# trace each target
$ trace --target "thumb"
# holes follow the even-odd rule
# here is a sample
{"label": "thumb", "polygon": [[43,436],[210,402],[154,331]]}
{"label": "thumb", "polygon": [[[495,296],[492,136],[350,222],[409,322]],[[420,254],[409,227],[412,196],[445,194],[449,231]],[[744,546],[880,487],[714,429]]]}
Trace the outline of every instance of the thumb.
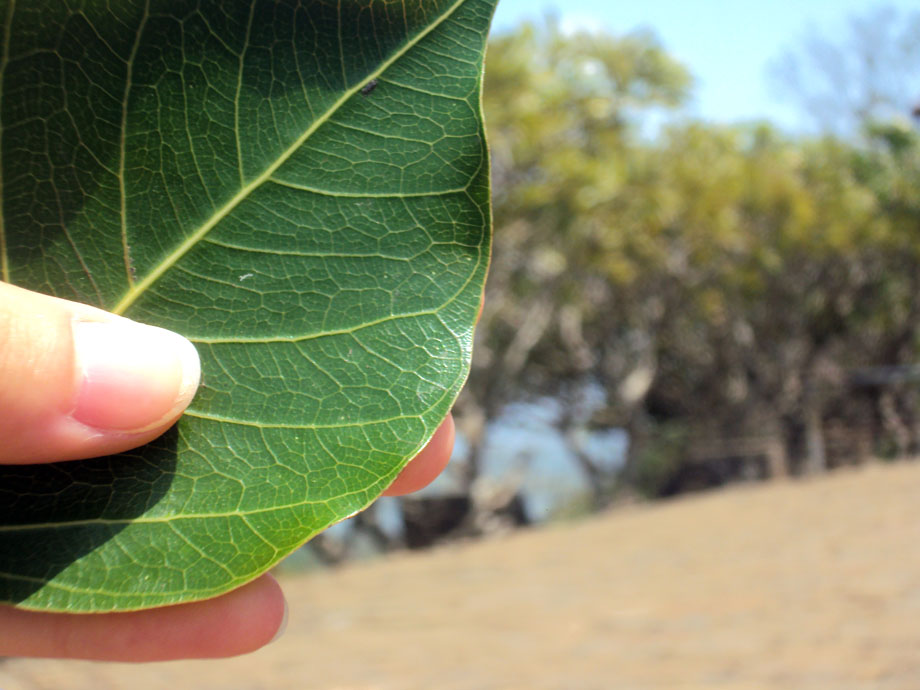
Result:
{"label": "thumb", "polygon": [[170,331],[141,324],[91,307],[28,291],[0,282],[0,463],[33,463],[93,457],[123,451],[150,441],[164,431],[179,417],[197,390],[200,373],[199,358],[191,342]]}

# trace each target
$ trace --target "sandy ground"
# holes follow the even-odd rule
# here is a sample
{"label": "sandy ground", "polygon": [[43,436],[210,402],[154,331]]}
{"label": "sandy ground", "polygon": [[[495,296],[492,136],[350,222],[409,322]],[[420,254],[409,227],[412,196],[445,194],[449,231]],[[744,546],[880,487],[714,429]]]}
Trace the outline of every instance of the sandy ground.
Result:
{"label": "sandy ground", "polygon": [[405,554],[332,572],[285,578],[292,610],[286,637],[258,653],[232,660],[133,666],[15,659],[0,666],[1,690],[269,690],[558,689],[563,690],[728,689],[920,690],[920,463],[842,471],[821,479],[744,487],[659,504],[618,510],[598,518],[420,554]]}

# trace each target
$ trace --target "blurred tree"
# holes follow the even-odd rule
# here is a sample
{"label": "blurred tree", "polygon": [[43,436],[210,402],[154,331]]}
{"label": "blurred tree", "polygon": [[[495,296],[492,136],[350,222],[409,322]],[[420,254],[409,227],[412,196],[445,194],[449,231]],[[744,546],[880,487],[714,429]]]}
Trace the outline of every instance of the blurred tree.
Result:
{"label": "blurred tree", "polygon": [[881,7],[850,19],[847,33],[840,38],[831,39],[813,30],[795,47],[788,50],[772,65],[771,72],[779,93],[799,106],[818,126],[820,130],[847,137],[861,134],[866,123],[900,118],[906,120],[920,104],[920,11],[903,14],[891,7]]}
{"label": "blurred tree", "polygon": [[[796,471],[819,471],[827,462],[823,429],[830,414],[853,415],[844,387],[853,369],[910,362],[917,351],[918,252],[916,131],[879,127],[870,147],[856,147],[841,140],[800,141],[785,138],[768,126],[722,127],[676,120],[692,80],[647,33],[617,38],[595,33],[562,34],[552,22],[496,38],[490,49],[485,96],[495,175],[495,255],[470,385],[457,407],[462,429],[473,447],[467,479],[476,477],[483,430],[509,400],[546,393],[566,402],[558,425],[594,489],[598,506],[608,500],[614,477],[591,461],[584,449],[585,429],[596,425],[625,427],[631,439],[626,479],[652,493],[663,490],[668,472],[715,439],[761,437],[780,440]],[[602,408],[583,404],[586,388],[599,384],[607,394]],[[654,455],[656,482],[640,481],[641,465]],[[878,415],[878,400],[871,400],[860,415]],[[652,119],[661,125],[657,135],[642,127]],[[680,443],[658,443],[662,437],[682,439]],[[663,461],[663,449],[680,457]]]}
{"label": "blurred tree", "polygon": [[680,256],[669,292],[673,296],[664,332],[659,339],[659,374],[649,393],[647,408],[660,421],[682,420],[701,438],[775,434],[785,438],[802,471],[819,471],[826,464],[822,428],[830,393],[840,396],[849,369],[877,362],[878,343],[869,338],[871,323],[885,306],[883,285],[892,279],[883,254],[889,227],[875,197],[859,183],[851,166],[853,150],[831,139],[816,143],[787,142],[768,128],[724,129],[691,124],[668,133],[656,165],[674,201],[660,227],[672,233],[667,245]]}
{"label": "blurred tree", "polygon": [[[526,391],[544,390],[569,399],[568,414],[561,424],[599,499],[607,478],[579,447],[577,430],[585,424],[586,406],[574,404],[601,354],[584,333],[584,319],[609,321],[610,276],[629,283],[638,267],[617,249],[619,244],[645,243],[640,233],[632,238],[612,230],[611,224],[619,220],[616,207],[628,194],[634,167],[644,155],[640,126],[652,114],[665,115],[686,99],[692,81],[687,71],[664,51],[652,35],[641,33],[618,38],[592,33],[564,34],[553,20],[542,26],[526,25],[513,33],[496,37],[490,45],[484,99],[492,153],[496,232],[493,264],[480,333],[487,334],[477,345],[471,381],[457,408],[461,429],[471,443],[467,482],[477,477],[485,422],[497,417],[503,405]],[[610,324],[628,333],[630,323]]]}

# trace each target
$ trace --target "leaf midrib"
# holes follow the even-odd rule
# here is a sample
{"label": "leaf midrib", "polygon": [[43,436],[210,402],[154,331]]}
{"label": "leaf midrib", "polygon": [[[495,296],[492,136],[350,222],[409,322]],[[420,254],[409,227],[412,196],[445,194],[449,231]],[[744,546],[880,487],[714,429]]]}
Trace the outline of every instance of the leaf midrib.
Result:
{"label": "leaf midrib", "polygon": [[[130,287],[111,311],[116,314],[122,314],[174,265],[217,225],[263,184],[324,124],[353,96],[369,81],[378,77],[393,64],[449,18],[466,0],[457,0],[439,17],[420,31],[366,77],[347,90],[321,115],[270,165],[222,206],[205,222],[194,231],[142,279]],[[0,225],[0,238],[2,238],[2,225]]]}

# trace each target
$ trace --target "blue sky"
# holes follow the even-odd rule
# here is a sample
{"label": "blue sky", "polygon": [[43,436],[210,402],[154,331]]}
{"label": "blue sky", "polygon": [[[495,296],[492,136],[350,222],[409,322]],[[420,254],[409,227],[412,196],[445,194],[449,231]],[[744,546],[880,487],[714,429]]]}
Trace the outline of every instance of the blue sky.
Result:
{"label": "blue sky", "polygon": [[622,34],[641,27],[651,29],[671,53],[689,67],[697,79],[693,112],[703,118],[725,122],[767,118],[787,129],[800,130],[806,125],[795,109],[779,100],[767,77],[768,66],[786,47],[793,46],[812,28],[827,37],[843,36],[849,16],[866,13],[883,5],[897,8],[902,14],[920,8],[917,0],[898,0],[883,3],[864,0],[775,0],[768,2],[712,0],[566,0],[500,0],[495,18],[495,30],[509,29],[525,18],[538,19],[551,10],[564,22],[581,26],[600,26],[614,34]]}

